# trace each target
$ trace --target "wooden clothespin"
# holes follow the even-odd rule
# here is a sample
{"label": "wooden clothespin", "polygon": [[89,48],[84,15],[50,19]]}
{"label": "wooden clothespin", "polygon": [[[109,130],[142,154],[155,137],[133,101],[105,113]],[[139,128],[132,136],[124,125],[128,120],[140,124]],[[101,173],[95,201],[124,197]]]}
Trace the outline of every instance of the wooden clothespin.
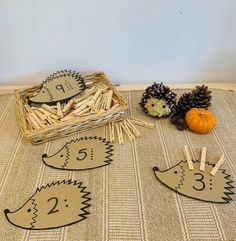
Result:
{"label": "wooden clothespin", "polygon": [[88,105],[89,106],[92,108],[96,102],[97,98],[101,95],[102,91],[103,90],[99,89],[97,91],[91,100]]}
{"label": "wooden clothespin", "polygon": [[79,112],[77,112],[76,116],[80,116],[83,115],[91,110],[91,108],[90,107],[86,107],[86,108]]}
{"label": "wooden clothespin", "polygon": [[28,117],[33,127],[33,129],[40,129],[41,127],[40,126],[30,113],[29,112]]}
{"label": "wooden clothespin", "polygon": [[225,160],[225,158],[224,153],[219,160],[215,165],[210,173],[210,175],[215,176],[215,175],[224,162]]}
{"label": "wooden clothespin", "polygon": [[192,160],[191,159],[191,158],[187,145],[184,145],[184,149],[183,149],[185,156],[186,157],[189,169],[192,170],[194,169]]}
{"label": "wooden clothespin", "polygon": [[121,126],[117,123],[115,123],[116,131],[117,132],[118,140],[118,141],[121,146],[124,142],[122,131]]}
{"label": "wooden clothespin", "polygon": [[85,104],[87,105],[85,106],[87,106],[92,98],[93,97],[89,97],[89,98],[84,100],[77,103],[74,108],[76,109],[79,108]]}
{"label": "wooden clothespin", "polygon": [[74,101],[72,98],[65,106],[62,110],[63,114],[66,115],[68,114],[74,103]]}
{"label": "wooden clothespin", "polygon": [[82,112],[85,108],[86,109],[88,105],[86,102],[78,108],[73,111],[72,113],[76,115],[79,115],[81,111]]}
{"label": "wooden clothespin", "polygon": [[65,116],[60,120],[63,121],[68,121],[74,119],[75,117],[71,115],[67,115]]}
{"label": "wooden clothespin", "polygon": [[96,101],[92,109],[92,111],[97,111],[101,101],[102,97],[102,95],[99,95],[99,96]]}
{"label": "wooden clothespin", "polygon": [[126,119],[125,121],[136,137],[140,137],[141,135],[141,133],[139,131],[132,123],[129,119]]}
{"label": "wooden clothespin", "polygon": [[148,122],[135,118],[131,117],[133,118],[130,118],[130,120],[134,125],[138,125],[143,127],[152,128],[154,127],[154,124]]}
{"label": "wooden clothespin", "polygon": [[110,123],[109,121],[109,128],[110,136],[110,140],[113,144],[115,141],[115,137],[114,126],[114,122]]}
{"label": "wooden clothespin", "polygon": [[107,110],[110,109],[112,102],[113,91],[112,90],[108,90],[107,94],[106,95],[106,105],[105,109]]}
{"label": "wooden clothespin", "polygon": [[[57,114],[57,111],[48,105],[46,104],[42,104],[42,108],[51,113],[52,114]],[[60,103],[60,102],[59,101],[59,103]]]}
{"label": "wooden clothespin", "polygon": [[57,116],[61,118],[65,117],[64,116],[62,111],[60,102],[57,102]]}
{"label": "wooden clothespin", "polygon": [[205,171],[205,167],[206,155],[207,149],[208,148],[204,147],[203,146],[201,154],[200,167],[200,171]]}
{"label": "wooden clothespin", "polygon": [[132,142],[134,138],[132,134],[132,132],[131,134],[128,128],[127,128],[125,124],[121,122],[121,124],[120,122],[121,127],[126,135],[130,142]]}

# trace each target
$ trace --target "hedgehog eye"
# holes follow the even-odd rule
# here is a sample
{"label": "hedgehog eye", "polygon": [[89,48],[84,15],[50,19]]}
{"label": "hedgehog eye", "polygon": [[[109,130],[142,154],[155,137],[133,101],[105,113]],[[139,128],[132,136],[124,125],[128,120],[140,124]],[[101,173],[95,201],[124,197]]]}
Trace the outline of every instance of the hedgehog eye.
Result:
{"label": "hedgehog eye", "polygon": [[162,108],[165,108],[166,106],[167,105],[162,105]]}
{"label": "hedgehog eye", "polygon": [[150,106],[154,107],[156,105],[153,104]]}
{"label": "hedgehog eye", "polygon": [[31,212],[31,209],[28,209],[27,212]]}
{"label": "hedgehog eye", "polygon": [[173,172],[176,174],[178,174],[178,172],[176,171]]}
{"label": "hedgehog eye", "polygon": [[45,91],[42,91],[42,93],[45,93]]}
{"label": "hedgehog eye", "polygon": [[59,156],[62,157],[63,157],[63,155]]}

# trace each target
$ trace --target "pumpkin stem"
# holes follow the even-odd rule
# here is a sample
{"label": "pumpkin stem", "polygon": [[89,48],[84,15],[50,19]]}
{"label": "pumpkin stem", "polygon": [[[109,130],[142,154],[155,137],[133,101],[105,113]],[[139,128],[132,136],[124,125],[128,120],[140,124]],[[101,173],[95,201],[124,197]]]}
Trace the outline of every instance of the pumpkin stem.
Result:
{"label": "pumpkin stem", "polygon": [[202,119],[203,118],[205,117],[205,115],[204,111],[203,111],[199,113],[199,115]]}

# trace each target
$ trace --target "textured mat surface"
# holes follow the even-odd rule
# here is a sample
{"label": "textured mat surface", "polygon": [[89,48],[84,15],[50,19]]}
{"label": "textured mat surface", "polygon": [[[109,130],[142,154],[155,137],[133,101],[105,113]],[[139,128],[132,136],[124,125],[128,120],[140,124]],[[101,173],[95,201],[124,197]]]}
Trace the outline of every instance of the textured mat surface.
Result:
{"label": "textured mat surface", "polygon": [[[161,169],[165,169],[177,163],[183,158],[182,149],[184,144],[189,145],[192,157],[199,158],[201,148],[205,145],[208,149],[208,161],[215,163],[224,152],[226,159],[224,166],[232,176],[235,182],[236,170],[236,93],[229,91],[213,90],[213,105],[211,109],[215,114],[218,121],[217,126],[211,133],[204,135],[199,135],[189,131],[179,132],[169,123],[169,119],[156,120],[144,115],[138,106],[141,96],[141,91],[127,92],[122,93],[130,103],[129,115],[155,123],[155,129],[149,129],[138,127],[143,136],[132,143],[126,142],[124,146],[115,145],[115,155],[112,164],[103,168],[78,172],[58,170],[45,166],[41,160],[42,153],[46,152],[51,154],[73,137],[53,141],[37,146],[33,145],[21,135],[15,115],[13,97],[9,95],[0,96],[0,225],[1,229],[0,240],[37,240],[102,241],[125,240],[130,241],[147,240],[151,241],[214,240],[236,240],[236,198],[229,204],[212,204],[198,201],[176,194],[158,182],[152,171],[152,166],[157,166]],[[70,178],[80,180],[86,185],[91,193],[92,200],[88,219],[74,225],[53,230],[37,231],[23,230],[12,225],[5,219],[3,211],[7,208],[14,210],[26,201],[29,196],[34,193],[37,187],[50,182]],[[105,137],[105,128],[100,128],[79,134],[76,136],[95,135]],[[180,95],[184,90],[175,90]]]}

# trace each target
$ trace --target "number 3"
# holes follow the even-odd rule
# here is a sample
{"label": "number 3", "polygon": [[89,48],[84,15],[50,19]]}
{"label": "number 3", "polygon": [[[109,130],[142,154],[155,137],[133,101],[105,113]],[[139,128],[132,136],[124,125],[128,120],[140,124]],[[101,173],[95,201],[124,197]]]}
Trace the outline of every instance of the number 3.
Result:
{"label": "number 3", "polygon": [[197,176],[198,175],[201,177],[199,178],[194,180],[201,183],[202,185],[202,187],[200,188],[196,188],[194,185],[193,187],[195,190],[200,191],[204,190],[205,188],[205,184],[203,180],[204,180],[204,176],[200,173],[195,173],[193,174]]}

